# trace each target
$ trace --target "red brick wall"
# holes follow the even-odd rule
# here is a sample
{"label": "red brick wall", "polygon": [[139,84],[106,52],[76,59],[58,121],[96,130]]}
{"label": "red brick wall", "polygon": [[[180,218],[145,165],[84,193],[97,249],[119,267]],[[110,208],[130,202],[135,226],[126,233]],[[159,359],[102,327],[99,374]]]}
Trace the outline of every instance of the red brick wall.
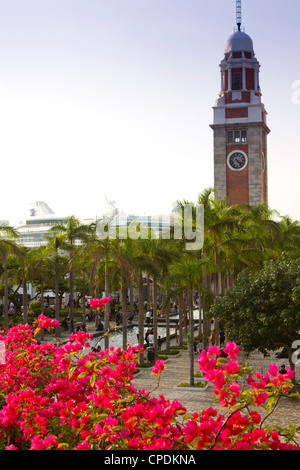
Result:
{"label": "red brick wall", "polygon": [[246,89],[249,90],[254,90],[254,69],[246,68]]}
{"label": "red brick wall", "polygon": [[[245,204],[249,204],[249,187],[248,168],[248,164],[245,169],[241,171],[232,171],[227,165],[227,172],[226,176],[227,182],[227,194],[228,202],[229,206],[234,205]],[[241,145],[227,145],[227,154],[226,158],[232,151],[237,150],[241,150]],[[248,145],[243,145],[242,150],[248,155]]]}
{"label": "red brick wall", "polygon": [[236,172],[231,170],[227,167],[227,194],[228,202],[229,206],[234,205],[245,204],[249,204],[249,195],[248,172],[248,165],[244,170]]}
{"label": "red brick wall", "polygon": [[232,118],[244,118],[248,117],[248,108],[229,108],[231,109],[226,109],[226,117],[227,119]]}
{"label": "red brick wall", "polygon": [[226,92],[229,88],[228,74],[228,70],[226,70],[225,73],[225,82],[224,87]]}
{"label": "red brick wall", "polygon": [[241,94],[241,100],[232,100],[232,92],[229,92],[225,94],[225,102],[226,104],[233,103],[250,103],[251,98],[250,94],[251,93],[247,91],[243,91]]}

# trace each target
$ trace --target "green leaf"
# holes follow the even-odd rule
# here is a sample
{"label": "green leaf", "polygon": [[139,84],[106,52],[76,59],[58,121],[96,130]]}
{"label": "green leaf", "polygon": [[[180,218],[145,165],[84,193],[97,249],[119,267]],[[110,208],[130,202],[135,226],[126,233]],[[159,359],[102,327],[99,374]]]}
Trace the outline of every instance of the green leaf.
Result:
{"label": "green leaf", "polygon": [[91,387],[95,387],[94,386],[97,376],[96,374],[92,374],[91,376],[90,383]]}

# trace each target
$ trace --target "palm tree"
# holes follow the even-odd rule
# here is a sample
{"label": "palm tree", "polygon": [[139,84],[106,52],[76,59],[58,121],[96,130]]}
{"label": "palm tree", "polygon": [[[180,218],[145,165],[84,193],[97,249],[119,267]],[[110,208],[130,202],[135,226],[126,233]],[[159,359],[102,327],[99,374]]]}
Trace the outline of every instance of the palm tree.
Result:
{"label": "palm tree", "polygon": [[[143,241],[140,247],[142,250],[142,254],[144,258],[144,262],[143,266],[147,276],[152,282],[153,325],[154,341],[154,353],[156,358],[158,350],[158,330],[157,307],[158,288],[162,293],[163,297],[166,298],[166,293],[163,289],[163,280],[168,270],[169,265],[178,253],[177,247],[173,241],[162,239],[161,237],[152,239],[148,239]],[[169,306],[165,304],[167,341],[167,349],[168,351],[169,323]]]}
{"label": "palm tree", "polygon": [[17,245],[13,239],[19,238],[19,233],[12,227],[5,224],[0,224],[0,261],[4,269],[4,326],[7,330],[8,326],[8,270],[7,259],[9,254],[11,253],[19,257],[23,256],[22,255],[20,247]]}
{"label": "palm tree", "polygon": [[18,276],[21,280],[23,291],[23,323],[27,325],[28,319],[28,299],[27,284],[29,276],[30,266],[30,262],[29,258],[30,248],[25,247],[21,245],[20,248],[22,255],[20,259],[19,257],[19,262],[17,270],[18,270]]}
{"label": "palm tree", "polygon": [[74,269],[76,276],[76,286],[77,286],[76,290],[81,294],[83,314],[83,325],[86,326],[86,298],[88,281],[90,277],[90,273],[92,264],[92,259],[90,251],[90,244],[91,236],[89,236],[84,244],[78,247],[74,261]]}
{"label": "palm tree", "polygon": [[41,245],[36,248],[32,248],[28,254],[29,261],[30,265],[30,278],[35,284],[39,286],[40,290],[41,306],[41,313],[44,313],[44,299],[45,285],[48,281],[49,277],[50,262],[48,248],[46,245]]}
{"label": "palm tree", "polygon": [[[108,231],[104,230],[104,227],[109,227],[114,220],[115,213],[102,218],[92,225],[91,230],[91,235],[88,242],[90,252],[93,262],[90,273],[90,289],[91,293],[95,294],[95,288],[96,274],[99,269],[103,279],[105,297],[109,297],[110,293],[110,280],[117,276],[122,280],[123,292],[123,297],[125,297],[125,287],[129,282],[129,266],[127,250],[128,250],[128,242],[117,236],[117,231],[113,234]],[[105,306],[104,318],[105,344],[105,349],[109,348],[109,319],[110,307],[108,302]],[[125,349],[127,343],[126,332],[127,325],[126,318],[126,309],[123,305],[123,336],[123,345]],[[96,325],[98,318],[96,314]],[[96,289],[96,291],[99,287],[99,282]]]}
{"label": "palm tree", "polygon": [[[213,198],[214,191],[211,187],[199,194],[196,205],[187,201],[177,201],[175,211],[180,214],[187,203],[194,207],[200,205],[204,205],[204,240],[203,247],[199,250],[192,253],[197,259],[206,259],[206,266],[201,284],[198,288],[199,293],[203,292],[199,299],[199,323],[201,327],[201,311],[203,306],[203,315],[204,341],[206,341],[206,335],[208,335],[208,321],[205,316],[205,311],[209,308],[212,298],[208,291],[215,297],[221,293],[228,279],[232,276],[234,268],[237,266],[237,260],[241,265],[241,252],[244,256],[244,262],[247,258],[246,255],[253,254],[254,250],[250,245],[250,240],[245,237],[245,230],[241,222],[237,208],[234,206],[228,206],[226,199],[222,200]],[[219,341],[219,325],[217,320],[215,325],[217,345]],[[186,222],[182,219],[182,223]]]}
{"label": "palm tree", "polygon": [[[50,233],[50,234],[47,238],[47,251],[50,257],[54,257],[55,284],[54,293],[55,291],[55,319],[60,322],[60,306],[59,289],[60,267],[60,253],[63,246],[64,242],[63,238],[61,234],[54,233]],[[60,326],[56,328],[55,333],[56,337],[61,337],[61,328]]]}
{"label": "palm tree", "polygon": [[[95,274],[100,265],[101,271],[104,275],[104,287],[105,297],[109,297],[109,259],[111,255],[112,246],[111,240],[107,239],[98,239],[95,229],[92,238],[90,241],[90,248],[93,260],[93,264],[91,269],[90,280],[90,285],[94,287]],[[105,304],[104,328],[105,332],[105,349],[108,349],[109,345],[109,338],[108,334],[109,330],[109,305]],[[95,325],[98,326],[98,316],[96,312]]]}
{"label": "palm tree", "polygon": [[186,252],[179,261],[175,261],[169,265],[168,275],[165,278],[166,285],[179,285],[188,292],[189,306],[189,322],[190,344],[190,385],[194,386],[194,329],[193,306],[193,290],[199,288],[197,287],[201,284],[203,268],[205,261],[197,258]]}
{"label": "palm tree", "polygon": [[[143,296],[144,281],[146,278],[146,273],[154,272],[155,268],[153,261],[147,256],[147,252],[148,240],[143,238],[138,238],[131,243],[130,262],[133,276],[137,283],[138,287],[138,330],[139,344],[142,348],[144,344],[144,294]],[[143,354],[139,354],[139,360],[143,365],[144,361]]]}
{"label": "palm tree", "polygon": [[[154,242],[151,252],[151,258],[158,270],[158,276],[156,277],[154,271],[153,276],[153,300],[155,311],[154,315],[156,322],[156,331],[157,329],[157,288],[158,286],[164,300],[169,298],[169,289],[164,289],[164,280],[168,272],[169,267],[172,262],[181,258],[182,254],[181,247],[174,243],[174,240],[165,240],[161,238],[159,240]],[[167,304],[163,304],[164,310],[166,317],[166,350],[170,351],[170,304],[168,301]],[[155,348],[155,354],[157,354],[157,339],[156,337]],[[180,323],[181,319],[179,319]]]}
{"label": "palm tree", "polygon": [[[236,206],[228,206],[226,199],[221,199],[212,198],[213,190],[211,189],[205,191],[199,195],[197,203],[204,204],[204,245],[201,256],[210,261],[210,267],[203,281],[206,295],[206,309],[208,310],[213,297],[208,295],[208,291],[213,285],[212,292],[213,296],[216,297],[221,294],[226,286],[230,285],[238,271],[252,263],[253,265],[257,264],[257,250],[250,237],[240,216],[240,209]],[[215,329],[216,343],[219,344],[219,322],[215,320]],[[204,340],[206,340],[206,331],[204,334]],[[208,323],[204,320],[204,325]],[[213,263],[215,267],[213,270]]]}
{"label": "palm tree", "polygon": [[[284,238],[281,225],[275,219],[278,215],[276,211],[271,210],[264,201],[253,206],[247,205],[245,204],[237,207],[237,215],[244,230],[244,237],[248,243],[250,256],[246,256],[244,266],[242,265],[242,269],[249,266],[253,269],[259,270],[266,260],[277,256],[277,252],[282,250],[282,246],[284,242]],[[252,262],[255,257],[255,263]]]}
{"label": "palm tree", "polygon": [[300,245],[300,225],[299,221],[292,221],[290,217],[284,215],[279,222],[279,225],[282,231],[283,241],[281,247],[285,252],[290,254],[290,256],[295,257],[299,257]]}
{"label": "palm tree", "polygon": [[120,280],[121,289],[122,305],[122,327],[123,345],[123,349],[127,349],[127,295],[128,291],[132,285],[134,269],[135,269],[133,259],[133,250],[134,240],[129,239],[118,239],[118,243],[115,243],[114,255],[117,266],[118,275]]}
{"label": "palm tree", "polygon": [[70,285],[69,283],[70,307],[70,321],[74,323],[74,258],[76,251],[78,242],[84,242],[87,238],[91,230],[91,226],[83,224],[75,216],[71,216],[66,219],[64,223],[58,223],[53,225],[50,230],[50,233],[61,234],[61,245],[62,249],[69,253],[69,277]]}

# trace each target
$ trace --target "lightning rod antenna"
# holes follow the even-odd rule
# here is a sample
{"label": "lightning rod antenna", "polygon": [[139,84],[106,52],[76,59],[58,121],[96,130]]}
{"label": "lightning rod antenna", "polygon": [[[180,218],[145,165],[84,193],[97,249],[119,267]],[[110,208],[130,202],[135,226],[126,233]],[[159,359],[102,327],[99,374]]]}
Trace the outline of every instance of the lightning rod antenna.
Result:
{"label": "lightning rod antenna", "polygon": [[236,0],[236,20],[238,28],[238,32],[239,31],[241,30],[242,18],[242,9],[241,0]]}

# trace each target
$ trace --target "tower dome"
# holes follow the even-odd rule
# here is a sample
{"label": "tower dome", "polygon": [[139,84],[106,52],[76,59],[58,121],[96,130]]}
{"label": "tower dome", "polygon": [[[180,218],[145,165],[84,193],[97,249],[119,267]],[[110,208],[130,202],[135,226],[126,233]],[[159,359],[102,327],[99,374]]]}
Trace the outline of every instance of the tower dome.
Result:
{"label": "tower dome", "polygon": [[253,43],[253,42],[249,35],[239,30],[240,31],[237,31],[229,37],[226,43],[225,53],[235,52],[239,51],[254,52]]}

